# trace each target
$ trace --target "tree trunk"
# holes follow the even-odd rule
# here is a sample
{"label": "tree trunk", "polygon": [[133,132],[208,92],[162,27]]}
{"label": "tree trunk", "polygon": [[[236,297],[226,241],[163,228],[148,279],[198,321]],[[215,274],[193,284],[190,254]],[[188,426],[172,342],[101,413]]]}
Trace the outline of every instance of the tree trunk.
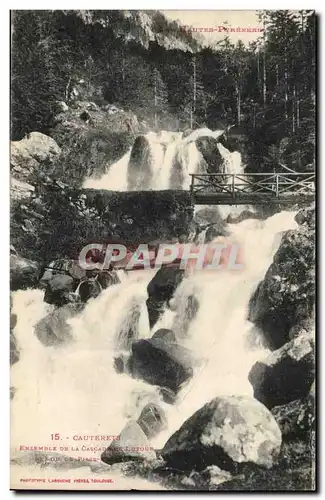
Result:
{"label": "tree trunk", "polygon": [[264,48],[263,57],[263,103],[265,109],[266,101],[266,59],[265,50]]}
{"label": "tree trunk", "polygon": [[239,126],[241,123],[241,94],[239,86],[239,84],[236,85],[237,103],[237,125]]}
{"label": "tree trunk", "polygon": [[292,130],[293,134],[295,134],[296,128],[296,118],[295,114],[296,102],[296,89],[294,85],[293,90],[292,108]]}
{"label": "tree trunk", "polygon": [[285,118],[287,121],[288,117],[288,66],[287,53],[287,49],[285,46],[284,51],[284,66],[285,88]]}
{"label": "tree trunk", "polygon": [[[267,93],[266,80],[267,75],[266,68],[266,26],[265,19],[264,17],[263,24],[263,29],[264,27],[263,36],[263,105],[265,109],[266,104],[266,91]],[[265,110],[264,111],[264,117],[265,115]]]}
{"label": "tree trunk", "polygon": [[[197,91],[196,72],[196,60],[194,55],[193,64],[193,107],[192,105],[193,112],[191,118],[192,125],[193,125],[193,118],[195,117],[196,109],[196,97]],[[192,128],[192,126],[190,127]]]}

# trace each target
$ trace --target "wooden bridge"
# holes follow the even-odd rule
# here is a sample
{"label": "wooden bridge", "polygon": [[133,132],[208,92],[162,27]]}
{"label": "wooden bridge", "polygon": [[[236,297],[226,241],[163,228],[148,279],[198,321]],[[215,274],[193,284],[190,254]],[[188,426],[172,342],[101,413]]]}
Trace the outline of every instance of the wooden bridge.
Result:
{"label": "wooden bridge", "polygon": [[295,203],[302,204],[313,202],[315,198],[315,173],[256,173],[234,174],[219,173],[209,174],[190,174],[192,178],[190,190],[194,205],[239,205],[246,204],[250,205],[265,204],[291,204]]}

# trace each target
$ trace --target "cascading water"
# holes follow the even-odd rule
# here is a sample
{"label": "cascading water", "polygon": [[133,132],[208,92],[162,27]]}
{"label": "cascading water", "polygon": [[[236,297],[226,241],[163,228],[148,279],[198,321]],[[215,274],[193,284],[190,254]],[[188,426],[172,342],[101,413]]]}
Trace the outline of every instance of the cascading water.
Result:
{"label": "cascading water", "polygon": [[[148,142],[149,149],[148,172],[144,174],[147,186],[141,181],[134,186],[128,184],[128,172],[137,168],[130,160],[132,148],[118,161],[109,167],[107,172],[99,179],[87,179],[84,184],[85,188],[103,189],[121,191],[143,189],[157,190],[172,189],[190,190],[191,180],[190,173],[206,173],[202,154],[198,149],[195,141],[200,138],[209,137],[217,139],[224,133],[220,130],[213,131],[207,128],[194,130],[189,136],[183,138],[183,132],[173,132],[161,131],[160,133],[148,132],[145,137]],[[224,171],[229,174],[244,174],[244,169],[241,160],[241,155],[238,151],[230,152],[219,142],[217,146],[224,163]],[[253,211],[252,207],[246,206],[235,207],[219,206],[219,212],[224,219],[229,215],[237,216],[244,210]],[[144,160],[140,158],[138,162],[141,169]],[[136,178],[138,172],[134,171],[134,175]],[[229,178],[230,185],[233,179]]]}
{"label": "cascading water", "polygon": [[[216,139],[222,135],[223,131],[213,131],[206,128],[193,131],[189,136],[183,139],[183,132],[171,132],[163,131],[159,133],[149,132],[144,136],[148,142],[150,151],[149,169],[151,174],[150,190],[177,189],[189,189],[191,180],[189,174],[201,172],[202,156],[197,147],[195,141],[201,137],[211,137]],[[100,179],[87,179],[84,184],[84,188],[106,189],[111,190],[124,191],[128,189],[128,170],[130,167],[131,148],[129,152],[123,156],[120,160],[109,167],[107,173],[103,175]],[[234,155],[221,145],[217,146],[226,163],[229,163],[229,156]],[[139,187],[132,187],[128,190],[135,190]]]}
{"label": "cascading water", "polygon": [[[253,394],[247,375],[253,363],[268,352],[259,344],[256,328],[246,319],[249,299],[270,264],[279,242],[278,232],[296,227],[293,213],[283,212],[263,221],[249,219],[231,226],[232,234],[227,240],[239,242],[243,252],[244,270],[199,270],[184,278],[154,328],[150,331],[146,305],[147,286],[156,271],[133,271],[128,274],[120,273],[121,283],[104,290],[97,299],[90,299],[83,311],[68,322],[71,326],[73,339],[57,347],[44,346],[35,335],[34,325],[53,309],[43,301],[43,292],[36,290],[18,291],[13,294],[13,313],[17,313],[18,321],[14,331],[20,352],[20,360],[12,366],[11,383],[15,390],[12,406],[12,431],[11,443],[14,457],[21,445],[33,446],[51,444],[51,435],[58,434],[80,449],[63,453],[73,457],[94,457],[99,460],[102,450],[107,447],[107,441],[95,441],[97,451],[90,452],[82,449],[80,443],[74,441],[73,436],[118,435],[129,419],[137,419],[144,405],[149,402],[158,402],[167,415],[168,427],[152,440],[151,444],[159,449],[179,426],[206,402],[220,394]],[[188,384],[183,387],[174,404],[165,403],[158,388],[128,375],[117,373],[114,367],[114,356],[129,351],[132,340],[149,337],[160,328],[170,328],[175,332],[178,342],[192,351],[194,375]],[[158,134],[149,132],[141,143],[149,146],[146,156],[150,169],[150,189],[189,188],[190,173],[200,172],[204,161],[194,141],[200,137],[218,137],[222,133],[201,129],[183,138],[182,133],[162,132]],[[83,187],[126,191],[129,186],[128,172],[132,155],[131,149],[100,179],[88,179]],[[227,173],[243,173],[240,154],[236,152],[232,153],[218,143]],[[117,475],[115,487],[148,489],[148,485],[131,478],[127,479]],[[91,477],[89,467],[83,467],[76,477]],[[40,468],[33,466],[33,473],[42,478]],[[222,215],[226,216],[231,207],[223,207]],[[198,243],[204,243],[205,234],[199,236]],[[224,238],[219,237],[214,242],[222,242]],[[47,478],[52,473],[47,469]],[[69,478],[74,475],[69,469]]]}
{"label": "cascading water", "polygon": [[[19,317],[15,332],[21,354],[20,361],[12,367],[11,384],[16,390],[12,404],[12,446],[16,452],[20,445],[42,445],[49,442],[51,434],[56,433],[75,444],[73,435],[117,435],[129,418],[137,419],[144,403],[157,400],[166,412],[169,427],[152,441],[153,446],[161,448],[170,435],[191,415],[206,402],[220,394],[252,394],[252,389],[246,376],[255,361],[267,353],[265,349],[257,343],[254,326],[246,319],[249,299],[257,284],[264,276],[279,242],[278,232],[296,227],[293,213],[283,212],[263,221],[247,220],[233,226],[232,238],[243,246],[244,270],[197,271],[183,280],[176,291],[171,309],[166,310],[150,333],[145,302],[147,295],[146,288],[155,271],[134,271],[123,277],[122,282],[107,289],[97,299],[91,299],[82,313],[70,321],[74,340],[59,347],[45,347],[36,337],[32,327],[52,308],[43,302],[43,292],[35,290],[14,292],[13,312]],[[193,379],[181,390],[174,406],[163,402],[156,388],[125,374],[116,374],[113,365],[113,359],[131,326],[139,337],[148,337],[159,328],[168,327],[174,330],[179,342],[191,350],[195,359]],[[195,296],[199,306],[193,319],[189,320],[185,304],[190,296]],[[90,452],[77,451],[67,453],[71,456],[89,456]],[[78,471],[78,478],[89,475],[89,468],[83,467],[84,472]],[[136,480],[128,479],[127,487],[136,487]],[[96,446],[107,447],[107,441],[96,441]],[[99,458],[101,453],[92,453]]]}
{"label": "cascading water", "polygon": [[127,174],[131,151],[130,150],[119,160],[110,166],[107,173],[103,175],[100,179],[89,179],[84,182],[84,188],[103,189],[119,191],[127,191]]}

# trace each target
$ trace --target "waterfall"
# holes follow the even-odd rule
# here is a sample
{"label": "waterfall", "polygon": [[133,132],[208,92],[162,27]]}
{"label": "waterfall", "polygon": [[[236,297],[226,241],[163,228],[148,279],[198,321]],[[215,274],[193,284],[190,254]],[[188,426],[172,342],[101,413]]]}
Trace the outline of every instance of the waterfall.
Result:
{"label": "waterfall", "polygon": [[[267,354],[267,349],[261,345],[256,327],[247,320],[249,299],[268,268],[279,243],[279,233],[296,227],[293,212],[282,212],[264,221],[250,219],[231,225],[232,234],[226,240],[238,243],[243,253],[244,270],[198,270],[185,277],[151,332],[146,304],[148,284],[155,274],[155,270],[120,273],[121,282],[105,290],[96,298],[90,299],[81,313],[68,321],[73,337],[57,347],[43,345],[35,335],[34,326],[52,310],[53,306],[44,303],[42,290],[21,290],[13,293],[13,313],[17,315],[18,321],[14,331],[20,353],[20,360],[11,367],[11,384],[15,391],[11,406],[11,438],[12,456],[16,455],[20,445],[35,446],[53,445],[51,435],[58,434],[64,443],[76,445],[74,450],[59,452],[74,457],[90,457],[100,461],[101,451],[85,452],[72,436],[93,436],[118,435],[130,419],[137,419],[146,403],[155,402],[161,406],[167,417],[168,427],[150,442],[159,450],[182,423],[207,402],[218,395],[252,395],[252,388],[248,380],[248,374],[253,364]],[[163,401],[159,389],[127,374],[116,373],[114,358],[127,355],[133,340],[149,337],[160,328],[169,328],[173,330],[179,343],[191,351],[193,358],[193,377],[180,391],[174,404]],[[150,131],[139,143],[145,146],[145,157],[150,189],[189,189],[190,174],[204,171],[204,160],[194,141],[200,137],[218,137],[222,132],[199,129],[184,138],[182,133],[164,132],[157,134]],[[102,179],[87,179],[84,188],[107,189],[121,191],[127,190],[130,182],[129,169],[137,166],[131,149],[121,159],[109,167]],[[223,145],[217,144],[227,173],[244,173],[239,152],[230,153]],[[110,471],[122,489],[133,488],[145,489],[158,487],[135,478],[124,478],[115,471]],[[74,472],[69,471],[69,477],[91,477],[87,466]],[[234,207],[220,207],[223,216],[236,211]],[[40,467],[34,465],[31,474],[42,477]],[[96,443],[97,448],[106,448],[108,443],[99,439]],[[58,475],[54,469],[45,468],[47,477]],[[199,243],[204,243],[206,230],[199,235]],[[224,242],[224,237],[218,237],[213,242]]]}
{"label": "waterfall", "polygon": [[85,181],[83,187],[86,188],[101,189],[121,191],[127,191],[127,174],[128,166],[130,158],[131,150],[129,150],[122,158],[110,166],[106,174],[103,175],[100,179],[96,179],[90,178]]}
{"label": "waterfall", "polygon": [[[203,173],[202,167],[203,159],[202,155],[197,148],[195,141],[201,137],[210,137],[217,139],[222,135],[223,131],[219,130],[213,131],[207,128],[194,130],[189,136],[183,138],[183,132],[177,132],[161,131],[160,133],[148,132],[144,137],[149,144],[150,154],[150,158],[148,168],[150,171],[150,190],[178,189],[188,190],[191,182],[190,173]],[[108,167],[107,172],[99,179],[88,178],[84,183],[84,188],[106,189],[111,190],[124,191],[128,189],[128,183],[127,179],[129,169],[138,167],[130,163],[132,147],[121,159]],[[233,161],[235,153],[231,153],[224,147],[220,144],[218,144],[219,151],[225,162],[227,170],[231,174],[234,170],[233,165],[238,164],[240,169],[240,154],[237,153],[237,163]],[[128,190],[136,190],[140,188],[137,186]],[[141,161],[140,158],[138,168],[142,168]],[[138,173],[134,171],[135,177]]]}
{"label": "waterfall", "polygon": [[[155,271],[135,271],[123,276],[122,282],[103,291],[99,297],[90,300],[79,316],[70,320],[74,339],[59,347],[45,347],[34,334],[34,325],[53,307],[43,303],[43,292],[38,290],[17,291],[13,293],[13,313],[17,314],[18,320],[15,331],[21,357],[11,370],[11,384],[16,390],[12,403],[11,442],[14,455],[20,445],[38,445],[51,444],[50,435],[56,433],[76,444],[72,439],[74,435],[117,435],[131,416],[137,418],[141,410],[141,397],[158,401],[167,414],[168,428],[155,438],[153,445],[160,448],[171,434],[192,414],[213,397],[223,394],[253,394],[247,376],[252,364],[267,352],[257,341],[255,327],[246,319],[249,299],[258,283],[263,277],[279,244],[278,232],[296,227],[293,212],[282,212],[264,221],[250,219],[233,226],[232,238],[243,246],[245,266],[243,270],[197,271],[183,280],[176,291],[172,308],[163,313],[153,331],[149,331],[147,312],[145,304],[147,293],[146,288]],[[130,327],[134,335],[145,339],[160,327],[172,328],[181,343],[191,350],[195,359],[194,378],[182,390],[175,405],[162,402],[156,388],[125,374],[116,374],[112,360],[123,344]],[[185,303],[190,296],[195,296],[199,305],[196,315],[190,320]],[[77,451],[67,453],[73,456],[89,456],[89,452]],[[97,441],[96,445],[107,446],[107,442]]]}

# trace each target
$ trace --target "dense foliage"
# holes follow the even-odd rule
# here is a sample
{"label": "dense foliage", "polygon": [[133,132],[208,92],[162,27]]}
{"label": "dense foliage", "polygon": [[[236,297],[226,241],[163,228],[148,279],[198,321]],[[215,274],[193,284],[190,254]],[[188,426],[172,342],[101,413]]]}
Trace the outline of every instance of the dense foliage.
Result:
{"label": "dense foliage", "polygon": [[12,137],[17,140],[33,129],[47,134],[53,125],[57,101],[89,100],[99,104],[110,103],[131,111],[154,128],[184,129],[205,126],[216,129],[221,122],[228,126],[236,125],[237,135],[244,136],[247,168],[253,171],[274,168],[282,169],[281,164],[297,170],[312,170],[314,161],[315,127],[316,19],[313,11],[261,11],[260,16],[265,30],[257,41],[246,47],[241,41],[234,45],[228,37],[212,46],[203,46],[202,42],[189,32],[179,29],[177,22],[170,22],[158,11],[54,11],[17,11],[13,12],[12,91]]}

